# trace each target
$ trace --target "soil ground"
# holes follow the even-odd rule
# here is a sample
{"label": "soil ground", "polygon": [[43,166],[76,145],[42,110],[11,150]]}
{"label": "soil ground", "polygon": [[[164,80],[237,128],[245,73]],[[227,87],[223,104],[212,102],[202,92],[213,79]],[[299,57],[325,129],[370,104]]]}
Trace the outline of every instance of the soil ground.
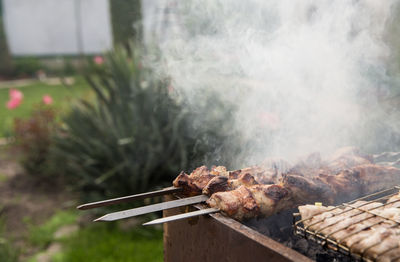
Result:
{"label": "soil ground", "polygon": [[13,241],[15,246],[21,250],[21,260],[32,255],[38,251],[28,245],[26,241],[29,234],[29,224],[38,225],[43,223],[58,210],[65,208],[70,208],[76,204],[76,198],[69,193],[60,186],[52,184],[39,184],[33,175],[27,175],[18,163],[19,154],[18,149],[7,146],[0,146],[0,217],[4,220],[5,226],[5,236]]}

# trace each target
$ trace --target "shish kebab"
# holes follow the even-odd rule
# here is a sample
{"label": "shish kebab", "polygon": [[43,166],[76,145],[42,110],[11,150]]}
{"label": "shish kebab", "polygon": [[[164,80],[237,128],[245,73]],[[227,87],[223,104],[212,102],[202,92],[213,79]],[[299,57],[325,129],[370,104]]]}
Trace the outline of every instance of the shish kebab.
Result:
{"label": "shish kebab", "polygon": [[[233,191],[221,192],[217,192],[211,196],[207,203],[211,208],[184,214],[154,220],[143,225],[149,225],[167,222],[200,214],[215,213],[221,211],[225,214],[238,220],[243,220],[256,217],[264,217],[304,204],[319,201],[330,204],[356,198],[357,197],[379,191],[400,183],[400,169],[393,167],[386,167],[373,164],[367,159],[360,161],[355,161],[350,157],[343,163],[343,157],[340,162],[333,163],[329,166],[343,169],[337,173],[329,173],[333,170],[319,170],[316,174],[314,170],[310,170],[310,174],[314,173],[313,176],[307,177],[293,171],[287,173],[283,175],[278,185],[255,185],[247,187],[241,186]],[[344,168],[348,164],[356,166],[348,168]]]}
{"label": "shish kebab", "polygon": [[[335,198],[334,194],[343,196],[338,187],[329,187],[328,183],[342,184],[342,191],[353,192],[355,188],[348,190],[343,186],[354,180],[354,174],[359,174],[358,170],[352,175],[347,174],[336,176],[319,174],[319,178],[302,177],[292,171],[284,176],[279,185],[259,185],[251,175],[258,176],[258,179],[267,179],[267,182],[276,179],[277,174],[269,169],[268,172],[259,168],[254,168],[242,169],[246,172],[236,171],[227,172],[224,167],[219,167],[212,170],[213,174],[207,174],[205,166],[194,171],[190,176],[182,174],[174,181],[174,185],[178,185],[182,186],[187,195],[192,195],[197,193],[201,190],[211,196],[208,205],[218,207],[207,210],[203,210],[185,214],[178,216],[187,217],[207,213],[214,213],[221,210],[225,213],[239,220],[256,216],[266,216],[278,212],[282,209],[286,209],[310,201],[314,198],[323,199],[330,201]],[[333,161],[324,165],[327,173],[331,173],[334,169],[338,170],[357,165],[361,165],[371,163],[367,158],[357,156],[354,152],[350,153],[342,150],[341,154]],[[293,169],[301,172],[308,171],[308,173],[321,173],[321,170],[309,169],[309,163],[306,165],[298,165]],[[130,217],[123,211],[110,214],[107,216],[114,214],[116,219]],[[213,194],[213,190],[218,191],[223,191],[230,190],[239,187],[236,191]],[[164,222],[175,219],[172,217],[168,218],[164,218]],[[386,172],[389,170],[381,170],[380,167],[374,171]],[[177,201],[170,201],[159,205],[176,202]],[[159,210],[169,208],[160,206]],[[376,174],[376,172],[370,171],[367,173]],[[242,176],[241,181],[236,178]],[[301,190],[305,191],[306,193],[301,194]],[[229,181],[228,177],[234,178]],[[371,178],[365,177],[366,181]],[[372,169],[378,167],[373,165]],[[248,171],[252,170],[252,175]],[[98,220],[108,220],[99,218]],[[106,214],[103,218],[107,218]]]}
{"label": "shish kebab", "polygon": [[[248,173],[254,176],[257,181],[262,184],[270,184],[275,182],[280,172],[289,168],[289,163],[281,159],[267,159],[260,167],[256,166],[228,172],[224,166],[213,167],[209,172],[204,165],[196,169],[189,175],[182,171],[173,183],[174,186],[165,188],[160,190],[132,195],[111,199],[84,204],[77,207],[77,209],[82,210],[90,209],[105,206],[126,202],[170,194],[177,193],[185,191],[183,195],[189,193],[189,195],[195,195],[200,194],[209,181],[216,176],[223,176],[232,179],[237,178],[242,174]],[[348,155],[354,155],[357,149],[350,147],[339,149],[333,156],[333,162],[338,162],[334,165],[343,167],[343,161],[339,162],[340,159]],[[315,154],[312,154],[307,158],[311,158],[311,161],[315,161]],[[363,157],[355,160],[361,165],[360,159],[364,161]],[[381,155],[377,155],[376,158],[381,158]],[[349,165],[349,163],[344,163],[345,165]],[[310,162],[310,159],[306,161]],[[327,166],[332,166],[331,164]]]}
{"label": "shish kebab", "polygon": [[216,192],[230,190],[232,190],[242,185],[248,186],[258,184],[254,177],[260,177],[260,181],[266,181],[261,179],[266,176],[266,170],[259,167],[252,167],[234,171],[227,171],[225,167],[221,166],[217,167],[213,167],[210,172],[205,165],[196,169],[189,175],[188,175],[183,172],[174,180],[173,185],[178,188],[181,188],[180,192],[184,196],[193,196],[185,198],[137,208],[111,213],[97,219],[94,221],[112,221],[158,211],[176,207],[205,202],[209,196]]}
{"label": "shish kebab", "polygon": [[[176,193],[184,191],[183,195],[187,194],[192,195],[200,194],[209,181],[216,176],[226,176],[231,179],[237,178],[242,174],[248,173],[252,175],[262,184],[270,184],[276,182],[279,172],[289,168],[289,163],[280,159],[267,159],[260,167],[256,166],[228,172],[224,166],[213,167],[209,172],[204,165],[196,169],[189,175],[182,171],[173,182],[173,186],[159,190],[111,199],[84,204],[77,207],[77,209],[82,210],[90,209],[105,206],[153,197]],[[338,162],[341,169],[346,164],[349,168],[352,163],[346,163],[353,161],[359,161],[356,163],[361,164],[364,158],[359,158],[355,160],[347,161],[340,160],[344,157],[354,155],[356,149],[351,147],[347,147],[339,150],[333,155],[333,165],[329,164],[328,166],[338,168]],[[305,162],[315,162],[315,154],[311,154]],[[299,169],[299,164],[293,168]],[[300,169],[304,168],[304,163],[302,168],[300,164]]]}
{"label": "shish kebab", "polygon": [[[89,203],[78,206],[76,209],[83,210],[106,206],[135,200],[139,200],[152,197],[175,193],[181,193],[185,196],[193,196],[202,194],[203,189],[214,177],[220,176],[232,179],[237,179],[241,180],[241,176],[248,174],[250,174],[259,179],[261,183],[271,183],[274,181],[266,181],[265,177],[274,177],[273,170],[269,170],[256,166],[228,172],[224,166],[213,166],[210,171],[205,165],[197,168],[189,175],[182,171],[173,182],[173,186],[159,190],[111,199]],[[265,172],[270,172],[270,176],[266,175]],[[232,181],[233,184],[237,184],[237,182]]]}

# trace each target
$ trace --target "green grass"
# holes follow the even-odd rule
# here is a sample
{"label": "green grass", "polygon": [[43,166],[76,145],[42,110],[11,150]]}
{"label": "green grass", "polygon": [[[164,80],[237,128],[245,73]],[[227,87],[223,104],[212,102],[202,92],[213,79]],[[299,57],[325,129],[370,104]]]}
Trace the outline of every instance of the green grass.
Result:
{"label": "green grass", "polygon": [[154,261],[163,261],[163,256],[162,231],[157,229],[140,227],[127,231],[122,230],[113,224],[104,224],[92,225],[79,231],[73,236],[67,239],[63,240],[63,252],[56,255],[52,260],[56,262],[67,262],[71,261],[78,262],[136,262],[143,261],[149,262]]}
{"label": "green grass", "polygon": [[4,228],[4,222],[2,218],[0,218],[0,261],[5,262],[17,262],[18,260],[18,250],[13,247],[11,242],[8,240],[3,236]]}
{"label": "green grass", "polygon": [[30,225],[30,229],[29,240],[30,243],[35,246],[44,247],[54,240],[54,234],[60,227],[71,224],[76,223],[78,215],[74,209],[73,211],[59,211],[54,214],[51,218],[42,225],[38,226],[34,226]]}
{"label": "green grass", "polygon": [[50,243],[55,241],[62,244],[62,251],[55,254],[51,261],[58,262],[116,262],[163,261],[163,247],[162,230],[158,229],[138,227],[122,230],[117,223],[102,223],[92,224],[79,230],[75,233],[60,239],[54,239],[54,233],[60,228],[65,225],[76,223],[78,214],[74,209],[69,211],[59,211],[46,222],[39,226],[31,226],[29,240],[30,244],[40,248],[40,252],[31,257],[28,261],[33,262],[37,262],[37,255],[42,253]]}
{"label": "green grass", "polygon": [[47,94],[53,97],[53,103],[52,105],[57,111],[64,112],[69,109],[71,101],[76,98],[85,98],[90,92],[89,87],[83,78],[77,77],[75,84],[71,86],[57,85],[48,85],[40,82],[27,86],[15,88],[23,92],[24,96],[22,104],[18,108],[11,110],[7,109],[5,105],[9,98],[9,88],[4,88],[0,89],[0,137],[8,135],[11,133],[14,118],[24,118],[29,116],[35,105],[42,103],[42,96]]}

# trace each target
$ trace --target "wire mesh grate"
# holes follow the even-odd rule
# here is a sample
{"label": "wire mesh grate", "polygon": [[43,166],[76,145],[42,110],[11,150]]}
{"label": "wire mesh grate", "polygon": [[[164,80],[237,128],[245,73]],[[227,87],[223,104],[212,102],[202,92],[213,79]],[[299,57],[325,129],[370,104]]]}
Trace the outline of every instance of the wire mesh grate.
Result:
{"label": "wire mesh grate", "polygon": [[[391,207],[397,202],[400,208],[400,186],[395,187],[362,197],[357,199],[328,209],[307,218],[302,219],[300,213],[293,213],[293,219],[294,233],[299,236],[312,240],[327,248],[349,256],[356,260],[367,261],[378,261],[389,252],[399,249],[399,255],[390,257],[390,261],[400,261],[400,240],[395,246],[382,247],[384,240],[392,235],[389,234],[382,234],[381,241],[376,241],[365,246],[362,250],[353,248],[358,244],[367,238],[360,237],[350,245],[345,244],[352,237],[356,237],[370,230],[379,228],[385,230],[399,229],[399,240],[400,238],[400,221],[384,215],[380,212],[386,208]],[[388,200],[397,195],[399,198],[389,201]],[[369,252],[373,249],[381,251],[379,252]],[[315,218],[320,215],[321,218]]]}

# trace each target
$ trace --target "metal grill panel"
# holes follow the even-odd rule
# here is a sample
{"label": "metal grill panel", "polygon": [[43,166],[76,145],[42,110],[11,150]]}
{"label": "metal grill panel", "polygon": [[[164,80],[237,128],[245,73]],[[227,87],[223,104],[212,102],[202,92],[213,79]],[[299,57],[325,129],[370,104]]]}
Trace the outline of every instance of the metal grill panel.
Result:
{"label": "metal grill panel", "polygon": [[[393,225],[385,227],[389,229],[396,228],[400,228],[400,222],[373,212],[375,209],[382,208],[386,206],[400,201],[400,198],[396,200],[388,202],[387,200],[396,195],[399,194],[400,186],[395,186],[395,187],[359,198],[350,202],[339,205],[308,218],[301,219],[300,213],[293,214],[294,233],[307,239],[313,240],[327,248],[337,251],[350,256],[357,260],[370,261],[375,261],[385,254],[395,249],[400,248],[400,243],[396,246],[388,248],[382,252],[375,255],[375,257],[366,257],[367,251],[376,246],[380,245],[382,241],[369,245],[360,252],[355,252],[352,248],[364,239],[362,238],[356,241],[350,246],[348,246],[343,242],[350,237],[383,223],[389,223]],[[320,219],[306,226],[303,223],[309,221],[314,217],[327,212],[334,212],[329,218],[341,215],[345,215],[353,210],[353,213],[345,218],[353,218],[367,213],[367,216],[359,220],[355,220],[347,225],[341,227],[328,234],[324,234],[323,231],[337,224],[336,221],[316,230],[312,230],[311,228],[323,223],[327,218]],[[354,232],[350,233],[339,239],[333,237],[333,235],[350,227],[373,218],[379,219],[377,221],[369,225],[364,226]],[[382,205],[369,208],[361,208],[373,203],[381,203]],[[357,206],[353,205],[358,201],[367,201],[364,203]],[[382,240],[386,239],[390,235],[386,235]],[[392,260],[400,259],[400,256],[393,259]]]}

